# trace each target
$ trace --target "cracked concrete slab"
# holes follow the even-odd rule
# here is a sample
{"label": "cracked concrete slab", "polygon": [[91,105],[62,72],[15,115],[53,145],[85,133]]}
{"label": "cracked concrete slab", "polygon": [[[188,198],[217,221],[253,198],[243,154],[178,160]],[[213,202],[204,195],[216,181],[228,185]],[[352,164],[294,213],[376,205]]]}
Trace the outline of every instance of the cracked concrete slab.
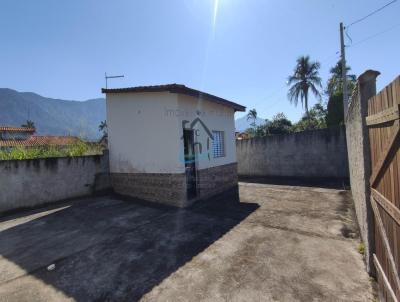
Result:
{"label": "cracked concrete slab", "polygon": [[[24,212],[0,218],[0,301],[231,301],[373,301],[374,293],[361,256],[356,250],[359,242],[350,193],[342,190],[241,183],[239,197],[232,192],[195,205],[188,209],[177,209],[121,200],[111,196],[83,199],[47,208]],[[52,264],[56,265],[53,270],[46,269]]]}

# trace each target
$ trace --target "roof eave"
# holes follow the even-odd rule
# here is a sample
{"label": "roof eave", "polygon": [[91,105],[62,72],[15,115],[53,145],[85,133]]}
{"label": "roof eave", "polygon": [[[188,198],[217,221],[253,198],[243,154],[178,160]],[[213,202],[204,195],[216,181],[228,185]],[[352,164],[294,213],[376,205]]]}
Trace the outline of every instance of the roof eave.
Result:
{"label": "roof eave", "polygon": [[246,111],[246,107],[238,104],[216,96],[187,87],[183,85],[175,84],[171,84],[169,85],[147,86],[124,88],[108,89],[102,88],[102,93],[134,93],[157,92],[167,92],[180,94],[187,95],[199,98],[203,98],[212,102],[217,103],[221,105],[233,108],[235,112],[237,111],[244,112]]}

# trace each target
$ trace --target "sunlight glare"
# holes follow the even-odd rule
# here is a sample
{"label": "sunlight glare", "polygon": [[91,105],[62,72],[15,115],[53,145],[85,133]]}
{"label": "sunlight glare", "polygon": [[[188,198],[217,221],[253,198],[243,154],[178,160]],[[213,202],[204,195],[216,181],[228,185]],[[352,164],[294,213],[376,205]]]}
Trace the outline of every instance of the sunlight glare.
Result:
{"label": "sunlight glare", "polygon": [[214,29],[216,25],[216,21],[218,13],[219,4],[219,0],[214,0],[214,7],[213,22],[213,27]]}

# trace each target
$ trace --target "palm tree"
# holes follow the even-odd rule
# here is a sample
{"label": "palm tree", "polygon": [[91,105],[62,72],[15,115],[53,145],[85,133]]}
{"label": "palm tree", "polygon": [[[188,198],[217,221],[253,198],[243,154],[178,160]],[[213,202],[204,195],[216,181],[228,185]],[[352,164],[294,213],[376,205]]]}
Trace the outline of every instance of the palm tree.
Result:
{"label": "palm tree", "polygon": [[33,129],[35,129],[35,126],[33,121],[31,120],[27,120],[26,123],[21,125],[21,127]]}
{"label": "palm tree", "polygon": [[251,124],[251,125],[254,129],[256,127],[257,113],[256,109],[253,109],[249,111],[247,115],[247,121],[251,119],[254,121]]}
{"label": "palm tree", "polygon": [[287,84],[292,86],[289,88],[288,97],[291,103],[293,103],[297,106],[299,98],[306,111],[306,115],[308,116],[308,105],[309,89],[317,97],[321,97],[321,95],[318,88],[322,88],[321,82],[321,78],[319,77],[319,73],[320,63],[316,61],[314,62],[310,62],[310,56],[302,56],[297,59],[297,63],[294,69],[293,75],[289,76]]}

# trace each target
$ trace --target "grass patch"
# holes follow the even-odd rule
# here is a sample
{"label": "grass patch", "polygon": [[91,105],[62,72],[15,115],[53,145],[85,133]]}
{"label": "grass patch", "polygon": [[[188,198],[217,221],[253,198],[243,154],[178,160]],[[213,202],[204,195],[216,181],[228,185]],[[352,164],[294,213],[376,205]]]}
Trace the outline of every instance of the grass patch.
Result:
{"label": "grass patch", "polygon": [[365,247],[364,243],[360,243],[358,246],[357,251],[358,249],[358,251],[361,255],[365,255]]}
{"label": "grass patch", "polygon": [[33,147],[15,147],[7,149],[0,150],[0,160],[19,160],[40,158],[61,157],[74,157],[79,156],[98,155],[103,153],[103,149],[101,145],[97,144],[92,144],[81,142],[75,144],[67,146],[57,146],[53,145]]}

